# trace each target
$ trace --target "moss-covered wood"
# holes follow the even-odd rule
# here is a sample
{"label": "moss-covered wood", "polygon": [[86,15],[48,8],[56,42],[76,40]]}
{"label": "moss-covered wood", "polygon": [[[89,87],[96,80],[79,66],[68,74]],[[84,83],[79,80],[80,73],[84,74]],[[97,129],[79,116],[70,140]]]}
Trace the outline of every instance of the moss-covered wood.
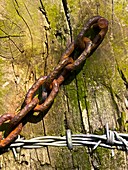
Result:
{"label": "moss-covered wood", "polygon": [[[87,59],[85,64],[80,72],[76,72],[71,75],[61,87],[59,92],[51,108],[43,119],[37,120],[29,119],[21,134],[27,139],[38,136],[47,135],[56,135],[61,136],[65,135],[66,128],[70,128],[73,133],[93,133],[100,134],[104,133],[104,125],[108,122],[110,128],[121,132],[128,133],[128,126],[127,122],[128,116],[128,111],[126,107],[127,101],[128,75],[128,20],[128,5],[126,0],[115,0],[111,1],[93,0],[68,0],[73,38],[77,35],[87,19],[97,14],[109,19],[109,29],[106,38],[97,50],[91,57]],[[57,64],[62,54],[71,41],[71,31],[65,15],[62,1],[54,0],[1,0],[0,3],[0,85],[0,108],[1,114],[8,112],[17,112],[20,108],[24,99],[25,94],[38,77],[42,75],[47,75]],[[87,147],[74,147],[71,152],[65,147],[45,147],[40,149],[34,149],[28,150],[22,149],[18,161],[15,161],[11,151],[5,153],[0,155],[0,169],[6,169],[19,170],[26,169],[28,170],[33,169],[58,169],[82,169],[117,170],[124,170],[128,169],[127,164],[127,154],[122,151],[115,151],[115,156],[111,157],[111,151],[103,148],[98,148],[95,152],[91,153]]]}

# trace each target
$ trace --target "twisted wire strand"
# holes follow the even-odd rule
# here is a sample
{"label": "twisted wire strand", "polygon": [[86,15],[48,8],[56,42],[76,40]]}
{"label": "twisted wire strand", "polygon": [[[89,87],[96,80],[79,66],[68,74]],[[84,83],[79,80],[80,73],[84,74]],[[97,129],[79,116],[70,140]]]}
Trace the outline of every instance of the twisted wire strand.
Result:
{"label": "twisted wire strand", "polygon": [[76,146],[85,146],[89,147],[93,152],[97,147],[103,147],[109,149],[111,149],[112,157],[114,156],[114,149],[116,149],[128,152],[128,134],[121,133],[117,133],[116,131],[109,130],[108,123],[107,123],[105,127],[105,134],[101,135],[93,134],[71,134],[71,130],[69,129],[67,129],[66,134],[65,136],[44,136],[36,137],[29,139],[25,139],[19,135],[17,139],[6,148],[8,150],[12,150],[15,160],[19,159],[19,153],[20,153],[22,148],[27,149],[36,149],[48,146],[63,147],[68,147],[69,150],[71,150]]}
{"label": "twisted wire strand", "polygon": [[68,135],[62,137],[58,136],[45,136],[37,137],[27,140],[28,139],[24,139],[19,136],[18,137],[14,142],[10,144],[9,148],[16,148],[18,147],[28,149],[36,148],[40,148],[46,146],[50,146],[63,147],[67,146],[70,150],[71,149],[75,146],[87,146],[92,148],[92,150],[95,150],[98,146],[110,149],[118,149],[127,151],[128,149],[128,134],[118,133],[116,131],[112,131],[108,129],[108,125],[106,123],[106,134],[101,135],[91,134],[71,134],[71,132],[69,128],[67,131]]}

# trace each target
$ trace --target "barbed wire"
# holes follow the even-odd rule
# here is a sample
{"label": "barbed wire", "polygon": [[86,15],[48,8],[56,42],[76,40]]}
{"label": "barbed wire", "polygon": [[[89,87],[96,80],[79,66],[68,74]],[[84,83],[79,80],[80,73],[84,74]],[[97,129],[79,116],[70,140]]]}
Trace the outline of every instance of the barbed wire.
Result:
{"label": "barbed wire", "polygon": [[93,134],[71,134],[71,130],[69,129],[67,129],[66,134],[66,136],[45,136],[37,137],[30,139],[29,140],[25,139],[19,135],[17,139],[12,143],[9,145],[8,150],[11,149],[13,152],[15,159],[17,158],[17,152],[22,149],[20,148],[29,149],[35,149],[44,147],[48,146],[63,147],[68,147],[68,149],[72,150],[74,146],[87,146],[91,148],[91,151],[94,151],[98,146],[110,149],[112,149],[112,153],[114,157],[114,153],[113,150],[115,149],[122,150],[127,152],[128,150],[128,134],[121,133],[117,133],[116,131],[109,130],[108,123],[107,123],[105,127],[105,134],[101,135]]}

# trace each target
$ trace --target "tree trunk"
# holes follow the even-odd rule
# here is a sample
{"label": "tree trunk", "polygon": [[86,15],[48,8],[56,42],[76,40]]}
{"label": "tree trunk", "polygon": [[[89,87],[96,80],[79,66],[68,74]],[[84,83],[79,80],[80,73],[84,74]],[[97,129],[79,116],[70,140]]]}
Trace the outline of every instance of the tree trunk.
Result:
{"label": "tree trunk", "polygon": [[[73,74],[74,79],[70,76],[60,88],[59,92],[52,106],[43,119],[39,121],[29,119],[27,123],[20,134],[27,139],[34,137],[47,135],[48,136],[64,136],[67,128],[71,129],[72,134],[88,133],[99,134],[103,134],[105,124],[108,123],[110,129],[120,132],[127,133],[128,129],[127,119],[128,115],[127,104],[128,68],[127,50],[128,46],[128,5],[126,0],[122,0],[118,1],[114,0],[109,1],[95,0],[91,1],[87,0],[69,0],[67,5],[70,15],[70,22],[66,17],[66,8],[63,4],[67,1],[49,0],[35,0],[31,1],[27,0],[1,0],[0,5],[0,45],[0,63],[1,67],[0,74],[0,83],[1,87],[0,94],[0,105],[1,115],[8,112],[17,113],[23,103],[25,94],[38,77],[42,75],[48,75],[58,63],[58,62],[66,48],[79,32],[87,20],[93,16],[100,15],[108,19],[109,23],[109,29],[104,41],[92,56],[86,60],[86,62],[81,71]],[[124,170],[128,169],[127,160],[127,154],[122,151],[115,150],[115,156],[111,157],[111,150],[99,147],[92,153],[89,148],[84,146],[76,147],[71,151],[66,147],[50,147],[52,146],[38,149],[21,149],[18,161],[15,160],[11,151],[0,154],[0,169],[28,169],[49,169],[99,169]]]}

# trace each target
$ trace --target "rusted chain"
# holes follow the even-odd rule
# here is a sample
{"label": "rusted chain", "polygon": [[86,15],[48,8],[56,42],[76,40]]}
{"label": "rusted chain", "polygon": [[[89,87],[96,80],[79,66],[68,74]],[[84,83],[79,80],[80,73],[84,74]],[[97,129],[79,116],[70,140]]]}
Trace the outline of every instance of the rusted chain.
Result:
{"label": "rusted chain", "polygon": [[[10,120],[9,122],[9,126],[10,130],[8,135],[3,139],[1,134],[0,138],[0,148],[2,148],[8,145],[15,139],[22,129],[23,125],[23,120],[24,118],[30,111],[35,112],[35,111],[40,112],[44,112],[50,107],[54,100],[59,90],[60,85],[61,85],[69,74],[71,72],[79,67],[86,59],[87,58],[92,55],[92,54],[97,48],[103,40],[107,32],[108,28],[108,21],[104,18],[100,16],[95,16],[88,20],[84,27],[77,37],[76,40],[71,43],[65,52],[62,56],[59,63],[51,73],[47,76],[43,76],[38,79],[32,86],[28,91],[25,98],[24,104],[22,108],[18,114],[14,115],[9,113],[5,114],[0,117],[0,127],[6,120]],[[39,88],[42,88],[42,91],[41,98],[38,93]],[[74,55],[75,51],[79,52],[79,56],[75,55],[75,58]]]}
{"label": "rusted chain", "polygon": [[[4,139],[2,139],[2,134],[0,137],[1,141],[0,142],[0,148],[2,148],[6,146],[12,142],[15,138],[16,136],[17,138],[17,135],[21,132],[22,128],[22,123],[18,124],[18,126],[14,129],[13,129],[9,135]],[[14,118],[14,114],[9,113],[2,115],[0,118],[0,127],[5,121],[9,120],[12,120]]]}

